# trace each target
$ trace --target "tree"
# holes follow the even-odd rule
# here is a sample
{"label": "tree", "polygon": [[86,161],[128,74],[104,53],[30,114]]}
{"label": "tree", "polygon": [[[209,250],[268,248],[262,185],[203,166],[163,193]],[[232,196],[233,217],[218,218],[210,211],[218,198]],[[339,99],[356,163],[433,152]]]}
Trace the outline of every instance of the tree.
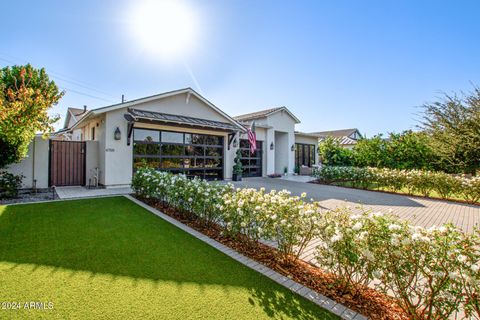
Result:
{"label": "tree", "polygon": [[432,147],[439,156],[439,165],[445,167],[448,171],[455,172],[461,172],[475,174],[480,167],[480,89],[476,88],[470,94],[454,95],[452,96],[445,94],[443,98],[439,101],[423,105],[423,116],[421,122],[421,126],[431,137],[431,143]]}
{"label": "tree", "polygon": [[388,157],[388,163],[384,164],[390,168],[401,169],[424,169],[428,170],[437,169],[434,165],[436,161],[436,156],[429,143],[430,139],[426,133],[422,132],[414,132],[410,130],[398,134],[394,133],[390,133],[387,145],[386,146],[386,157]]}
{"label": "tree", "polygon": [[387,151],[387,147],[388,141],[384,139],[382,135],[380,134],[369,139],[365,138],[358,140],[355,146],[354,151],[354,163],[356,166],[363,167],[369,166],[374,167],[389,167],[390,163],[390,159],[389,155]]}
{"label": "tree", "polygon": [[6,67],[0,70],[0,168],[17,161],[21,160],[27,153],[29,144],[38,132],[46,135],[53,130],[53,124],[58,120],[59,116],[49,117],[47,111],[56,104],[65,93],[60,91],[55,82],[50,80],[44,69],[35,69],[29,64],[22,66],[18,66]]}
{"label": "tree", "polygon": [[320,159],[324,165],[348,166],[352,165],[352,151],[341,147],[338,139],[334,139],[333,137],[327,137],[319,143],[319,148],[318,150]]}

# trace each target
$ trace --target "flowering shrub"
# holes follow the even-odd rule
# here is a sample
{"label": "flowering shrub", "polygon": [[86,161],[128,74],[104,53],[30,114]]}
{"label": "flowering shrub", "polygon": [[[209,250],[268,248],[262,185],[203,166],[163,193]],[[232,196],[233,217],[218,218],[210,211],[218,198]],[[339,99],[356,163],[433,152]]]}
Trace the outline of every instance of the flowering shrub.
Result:
{"label": "flowering shrub", "polygon": [[461,306],[470,313],[478,312],[478,305],[480,256],[478,236],[464,234],[450,225],[443,226],[439,228],[433,227],[428,229],[412,226],[393,215],[364,211],[358,214],[346,209],[325,213],[320,228],[319,237],[322,241],[317,248],[317,260],[322,267],[336,274],[344,287],[350,287],[350,292],[355,292],[356,284],[368,285],[374,283],[379,290],[395,297],[404,311],[413,319],[445,319],[455,312],[460,310]]}
{"label": "flowering shrub", "polygon": [[480,177],[471,177],[451,175],[443,172],[435,172],[419,170],[405,170],[381,168],[365,167],[360,168],[356,167],[323,166],[323,167],[314,169],[314,176],[326,183],[339,182],[350,182],[355,187],[367,188],[373,186],[392,191],[397,192],[405,188],[409,194],[417,193],[427,197],[434,191],[438,193],[442,198],[447,199],[453,195],[457,195],[464,198],[468,203],[476,203],[480,201]]}
{"label": "flowering shrub", "polygon": [[[261,240],[274,241],[285,263],[298,259],[308,244],[314,239],[319,241],[317,248],[317,261],[320,267],[334,274],[345,291],[356,294],[363,285],[373,285],[386,294],[394,296],[404,311],[413,319],[445,319],[457,311],[463,311],[466,315],[479,318],[480,268],[480,230],[472,235],[463,233],[449,225],[427,229],[413,226],[393,215],[346,208],[331,211],[323,210],[318,202],[308,201],[305,194],[293,196],[287,190],[267,192],[263,189],[235,189],[229,184],[214,184],[198,179],[189,179],[183,175],[175,175],[146,168],[137,170],[132,181],[132,187],[136,194],[146,198],[161,201],[193,219],[198,219],[207,225],[218,224],[226,234],[251,244]],[[378,183],[387,183],[393,175],[378,176],[373,170],[361,173],[358,177],[379,177]],[[340,175],[350,171],[337,168],[325,172],[341,171]],[[411,171],[404,171],[404,180],[409,181]]]}

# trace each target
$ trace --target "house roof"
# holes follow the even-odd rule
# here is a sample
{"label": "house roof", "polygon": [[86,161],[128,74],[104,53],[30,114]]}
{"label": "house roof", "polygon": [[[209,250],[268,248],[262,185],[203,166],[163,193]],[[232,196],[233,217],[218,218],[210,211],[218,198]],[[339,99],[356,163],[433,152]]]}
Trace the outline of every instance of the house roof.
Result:
{"label": "house roof", "polygon": [[295,131],[294,134],[300,136],[311,137],[315,138],[319,138],[321,137],[317,134],[313,133],[308,133],[297,131]]}
{"label": "house roof", "polygon": [[276,107],[258,111],[257,112],[249,113],[241,115],[234,116],[233,118],[239,121],[245,121],[258,119],[267,117],[268,116],[278,112],[283,111],[287,112],[296,122],[296,123],[300,123],[300,121],[287,107],[283,106],[281,107]]}
{"label": "house roof", "polygon": [[138,104],[165,98],[176,95],[183,94],[189,94],[193,95],[217,112],[227,119],[231,123],[240,131],[243,132],[247,130],[236,120],[228,115],[194,90],[189,87],[185,88],[158,94],[125,102],[98,108],[88,111],[86,115],[71,127],[73,128],[77,126],[86,119],[90,117],[96,116],[107,112],[126,107],[129,108],[133,107]]}
{"label": "house roof", "polygon": [[194,126],[199,127],[207,127],[217,129],[229,130],[234,131],[239,129],[236,126],[230,123],[224,122],[184,116],[170,114],[129,108],[128,112],[136,121],[140,120],[159,121],[163,122]]}
{"label": "house roof", "polygon": [[314,134],[319,136],[322,137],[330,136],[335,137],[347,137],[354,133],[355,132],[359,132],[357,128],[353,128],[349,129],[345,129],[328,131],[317,132],[313,132],[310,134]]}
{"label": "house roof", "polygon": [[68,129],[68,127],[69,119],[73,117],[73,118],[77,123],[86,113],[86,109],[84,109],[69,107],[67,110],[67,114],[65,119],[64,128],[64,129]]}

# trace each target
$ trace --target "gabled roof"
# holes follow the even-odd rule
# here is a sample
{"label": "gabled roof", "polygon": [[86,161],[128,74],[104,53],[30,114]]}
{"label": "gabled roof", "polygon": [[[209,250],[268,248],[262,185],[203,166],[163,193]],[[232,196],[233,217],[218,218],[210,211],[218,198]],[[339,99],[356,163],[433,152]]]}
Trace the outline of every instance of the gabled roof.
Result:
{"label": "gabled roof", "polygon": [[67,110],[67,112],[64,124],[64,129],[68,129],[68,124],[70,119],[72,118],[77,122],[86,114],[86,110],[77,108],[69,107]]}
{"label": "gabled roof", "polygon": [[321,137],[325,137],[329,136],[336,137],[348,137],[354,133],[357,132],[359,135],[360,133],[357,128],[353,128],[349,129],[345,129],[329,131],[315,132],[310,133]]}
{"label": "gabled roof", "polygon": [[167,92],[133,100],[126,102],[102,107],[88,111],[86,115],[71,128],[76,127],[80,123],[86,119],[95,116],[111,111],[118,109],[125,108],[130,108],[135,106],[138,104],[152,101],[173,96],[186,93],[193,95],[213,109],[224,117],[235,126],[238,130],[242,132],[247,130],[237,121],[233,118],[228,115],[194,90],[189,87],[181,89]]}
{"label": "gabled roof", "polygon": [[300,123],[300,121],[287,107],[283,106],[281,107],[276,107],[263,110],[251,113],[240,115],[233,117],[235,119],[239,121],[246,121],[264,118],[278,112],[282,111],[286,112],[294,119],[296,123]]}

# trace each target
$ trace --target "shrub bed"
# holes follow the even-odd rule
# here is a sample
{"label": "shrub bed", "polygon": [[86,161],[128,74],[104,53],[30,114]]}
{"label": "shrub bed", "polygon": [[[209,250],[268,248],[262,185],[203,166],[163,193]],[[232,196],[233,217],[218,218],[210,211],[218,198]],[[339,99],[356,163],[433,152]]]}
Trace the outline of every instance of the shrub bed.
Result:
{"label": "shrub bed", "polygon": [[480,199],[480,177],[471,177],[456,175],[452,175],[442,172],[436,172],[420,170],[405,170],[369,167],[362,167],[322,166],[324,167],[314,169],[313,175],[318,178],[321,182],[328,183],[351,183],[353,187],[359,187],[367,189],[372,188],[378,188],[395,192],[405,190],[409,194],[415,194],[427,197],[431,195],[435,192],[441,199],[451,199],[455,196],[472,204],[479,203]]}
{"label": "shrub bed", "polygon": [[[410,225],[391,214],[363,211],[359,213],[348,209],[329,211],[323,210],[318,203],[306,200],[306,194],[296,198],[287,191],[271,191],[248,189],[234,189],[232,185],[211,184],[205,181],[142,168],[135,173],[131,186],[138,196],[177,213],[205,230],[217,230],[216,235],[233,242],[251,254],[264,246],[258,240],[270,240],[276,243],[275,257],[281,263],[274,268],[285,274],[285,268],[300,269],[294,277],[306,285],[331,296],[347,302],[349,306],[361,312],[358,301],[372,290],[367,286],[374,286],[380,293],[393,295],[398,308],[402,310],[395,315],[384,313],[380,318],[444,319],[459,311],[465,312],[466,316],[480,317],[479,299],[480,281],[480,233],[477,229],[474,234],[462,233],[450,225],[427,229]],[[298,258],[312,238],[319,240],[317,259],[320,269],[305,266]],[[321,275],[331,275],[330,285],[319,286]],[[261,253],[253,256],[260,260],[267,255]],[[369,315],[378,318],[378,314]]]}

